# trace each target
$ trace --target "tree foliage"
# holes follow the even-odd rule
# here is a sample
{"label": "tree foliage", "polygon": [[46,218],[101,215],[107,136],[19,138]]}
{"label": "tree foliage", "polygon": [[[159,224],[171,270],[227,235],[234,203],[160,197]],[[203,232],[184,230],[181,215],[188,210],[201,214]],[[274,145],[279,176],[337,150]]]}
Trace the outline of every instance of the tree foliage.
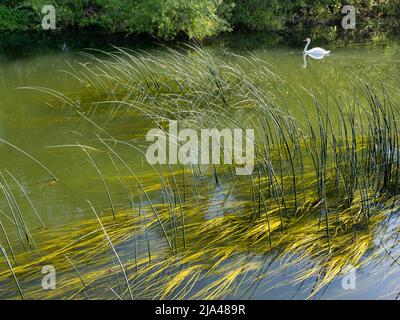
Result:
{"label": "tree foliage", "polygon": [[165,39],[172,39],[182,34],[190,38],[202,39],[226,31],[241,29],[248,30],[286,30],[292,26],[307,23],[321,24],[339,20],[341,16],[341,8],[348,3],[356,6],[358,20],[366,24],[378,25],[390,18],[397,23],[400,17],[400,0],[355,0],[351,1],[329,0],[294,0],[288,1],[274,0],[101,0],[2,0],[0,4],[0,30],[19,31],[40,30],[42,16],[41,10],[44,5],[52,4],[56,7],[58,28],[63,31],[67,30],[95,30],[105,33],[146,33]]}

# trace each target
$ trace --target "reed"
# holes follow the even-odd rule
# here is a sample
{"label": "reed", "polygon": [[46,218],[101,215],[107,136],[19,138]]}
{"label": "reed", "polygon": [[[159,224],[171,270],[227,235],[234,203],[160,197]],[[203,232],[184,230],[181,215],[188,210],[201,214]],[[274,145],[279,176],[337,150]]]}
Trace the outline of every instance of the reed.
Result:
{"label": "reed", "polygon": [[[400,150],[397,123],[400,109],[394,91],[384,86],[377,87],[358,78],[351,86],[351,94],[337,95],[305,89],[308,103],[298,95],[297,88],[290,87],[263,61],[254,56],[248,58],[226,53],[223,58],[215,56],[206,50],[189,46],[183,51],[168,50],[159,56],[114,48],[114,52],[84,53],[89,63],[73,66],[71,73],[82,85],[79,95],[83,98],[80,107],[67,95],[43,88],[35,88],[52,96],[51,104],[70,107],[94,126],[97,146],[82,148],[100,177],[112,211],[112,217],[104,216],[101,221],[91,205],[97,220],[89,219],[78,226],[65,226],[53,231],[44,230],[38,233],[39,239],[50,233],[52,239],[41,241],[42,256],[14,268],[15,274],[34,279],[31,269],[48,259],[58,262],[65,277],[62,292],[44,293],[30,291],[28,296],[78,298],[83,296],[105,297],[111,292],[116,299],[131,298],[213,299],[233,296],[247,298],[274,282],[275,275],[287,269],[298,270],[289,283],[299,285],[299,289],[313,278],[314,282],[308,288],[308,297],[313,297],[335,280],[348,264],[358,267],[382,259],[391,259],[374,246],[375,235],[399,208]],[[152,167],[150,172],[140,174],[138,164],[134,167],[116,150],[119,145],[143,156],[145,150],[139,143],[117,140],[90,118],[90,113],[101,108],[109,108],[111,120],[115,110],[125,109],[129,113],[145,115],[157,127],[168,132],[168,120],[177,120],[181,125],[196,129],[207,128],[255,128],[255,171],[248,177],[235,176],[234,165],[206,166],[201,165]],[[87,150],[104,152],[112,163],[130,204],[129,208],[117,208],[113,203],[105,179]],[[20,214],[3,178],[3,189],[21,239],[25,231]],[[117,252],[119,246],[132,249],[123,262]],[[125,181],[126,177],[135,180],[134,196]],[[13,260],[28,258],[29,253],[18,253]],[[0,273],[0,282],[10,276],[9,270]],[[268,268],[278,260],[282,266],[273,271]],[[384,234],[397,244],[393,230]],[[102,237],[107,238],[108,248],[98,244]],[[86,268],[78,271],[71,261]]]}

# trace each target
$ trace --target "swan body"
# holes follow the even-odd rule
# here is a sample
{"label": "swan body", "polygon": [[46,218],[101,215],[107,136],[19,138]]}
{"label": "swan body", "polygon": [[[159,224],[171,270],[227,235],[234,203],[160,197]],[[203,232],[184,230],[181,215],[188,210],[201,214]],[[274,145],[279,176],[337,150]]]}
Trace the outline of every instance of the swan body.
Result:
{"label": "swan body", "polygon": [[317,59],[322,59],[323,57],[324,56],[330,54],[331,51],[328,51],[322,48],[318,47],[313,48],[309,50],[308,49],[309,46],[311,42],[311,40],[312,39],[308,38],[304,40],[307,42],[305,47],[304,50],[304,54],[310,55],[312,58]]}

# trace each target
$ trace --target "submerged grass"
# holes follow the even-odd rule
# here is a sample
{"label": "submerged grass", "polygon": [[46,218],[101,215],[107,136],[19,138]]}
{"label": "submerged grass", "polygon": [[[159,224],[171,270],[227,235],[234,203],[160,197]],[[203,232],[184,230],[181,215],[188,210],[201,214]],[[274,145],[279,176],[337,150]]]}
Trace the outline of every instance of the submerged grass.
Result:
{"label": "submerged grass", "polygon": [[[40,242],[41,255],[31,251],[15,253],[7,241],[13,260],[25,262],[0,271],[0,283],[12,275],[24,288],[24,296],[38,298],[193,298],[212,299],[232,297],[249,298],[261,290],[269,290],[278,284],[273,279],[285,270],[294,272],[288,283],[307,287],[308,296],[313,297],[338,277],[349,264],[356,268],[382,258],[382,248],[375,243],[384,225],[397,214],[400,173],[400,150],[397,123],[399,117],[398,92],[389,92],[383,84],[375,87],[359,79],[351,85],[352,95],[305,90],[307,97],[297,95],[297,88],[290,87],[263,61],[254,56],[247,58],[226,53],[223,59],[215,57],[205,50],[190,47],[185,51],[171,51],[157,57],[146,53],[133,53],[117,48],[115,52],[101,52],[105,57],[85,54],[92,62],[73,68],[73,75],[82,85],[79,106],[71,97],[47,88],[32,88],[49,94],[55,98],[52,104],[66,106],[74,110],[93,126],[98,147],[82,147],[100,177],[113,213],[113,218],[95,212],[97,218],[52,230],[43,230],[34,235]],[[132,142],[118,140],[91,119],[90,114],[106,107],[113,113],[122,108],[134,113],[143,114],[168,133],[168,120],[177,120],[182,127],[200,128],[253,128],[255,132],[255,171],[248,177],[236,177],[234,165],[186,166],[170,165],[151,168],[150,172],[140,174],[140,165],[130,166],[129,161],[120,155],[119,148],[127,148],[136,154],[144,154],[144,148]],[[101,170],[90,155],[100,150],[107,154],[127,195],[130,204],[128,209],[116,209]],[[63,278],[55,291],[45,292],[30,285],[37,277],[38,267],[48,263],[55,265]],[[3,191],[20,238],[25,234],[27,242],[31,238],[23,223],[22,216],[3,177]],[[398,229],[393,229],[388,237],[395,236]],[[399,244],[395,238],[392,249]],[[121,286],[120,276],[125,280]]]}
{"label": "submerged grass", "polygon": [[[145,226],[138,215],[132,215],[130,210],[120,212],[116,220],[109,216],[101,218],[109,239],[105,241],[103,229],[92,219],[75,225],[63,226],[52,232],[40,231],[42,257],[35,257],[26,252],[17,258],[25,263],[14,267],[15,274],[26,287],[25,294],[29,298],[109,298],[110,287],[122,298],[128,294],[128,289],[121,288],[115,280],[116,275],[125,273],[134,298],[156,299],[161,298],[199,298],[212,299],[229,297],[235,294],[251,297],[251,288],[256,287],[260,290],[267,290],[274,283],[273,278],[277,273],[289,269],[297,275],[289,280],[297,284],[305,280],[312,280],[310,295],[315,294],[343,272],[343,268],[351,265],[357,268],[376,259],[382,254],[381,249],[368,252],[374,245],[374,238],[378,228],[394,209],[376,207],[372,220],[365,226],[354,229],[353,215],[360,210],[360,205],[355,205],[343,213],[330,216],[331,243],[326,242],[325,233],[317,216],[286,221],[283,236],[280,230],[280,219],[278,210],[271,210],[269,227],[264,216],[254,219],[251,202],[243,200],[225,208],[225,215],[205,221],[204,215],[213,214],[215,209],[211,200],[204,204],[188,203],[185,211],[187,220],[186,249],[180,248],[177,253],[170,252],[166,244],[162,245],[159,237],[151,238],[151,262],[147,256],[144,242],[139,247],[139,255],[135,256],[133,234],[143,235],[148,228],[152,234],[158,230],[158,221],[152,216],[150,206],[140,209],[148,222]],[[50,263],[56,266],[60,283],[56,290],[49,292],[34,290],[28,284],[36,279],[41,266]],[[169,219],[168,211],[160,205],[156,206],[164,222]],[[280,260],[281,267],[276,270],[265,270],[266,265]],[[114,267],[113,255],[118,255],[121,265]],[[6,270],[0,273],[2,282],[10,276]],[[75,267],[71,268],[64,256],[74,261]],[[80,276],[72,271],[80,268]],[[106,243],[113,243],[112,250]],[[269,245],[269,229],[272,241]],[[86,285],[81,286],[83,277]]]}

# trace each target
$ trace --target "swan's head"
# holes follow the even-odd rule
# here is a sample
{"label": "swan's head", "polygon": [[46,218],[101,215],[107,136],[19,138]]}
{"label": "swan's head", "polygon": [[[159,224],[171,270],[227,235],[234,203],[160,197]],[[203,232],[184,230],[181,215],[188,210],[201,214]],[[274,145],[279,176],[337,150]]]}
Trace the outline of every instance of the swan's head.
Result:
{"label": "swan's head", "polygon": [[312,40],[309,38],[307,38],[304,40],[302,41],[308,42]]}

